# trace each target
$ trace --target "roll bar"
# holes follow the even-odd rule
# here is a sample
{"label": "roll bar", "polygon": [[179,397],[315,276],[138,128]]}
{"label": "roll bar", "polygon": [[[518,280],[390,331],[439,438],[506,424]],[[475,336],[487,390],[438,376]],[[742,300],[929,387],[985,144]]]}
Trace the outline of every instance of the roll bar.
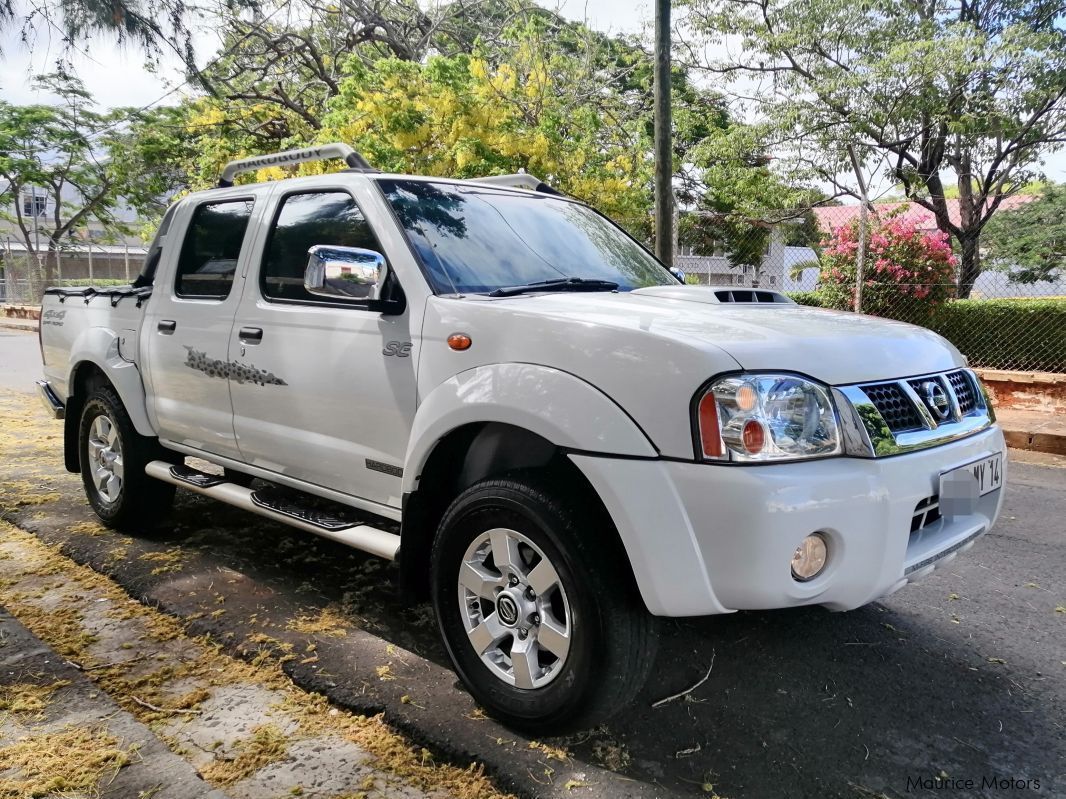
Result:
{"label": "roll bar", "polygon": [[538,192],[562,196],[559,192],[534,175],[523,173],[482,177],[470,180],[474,182],[518,188],[530,189]]}
{"label": "roll bar", "polygon": [[349,145],[342,143],[332,143],[323,145],[246,158],[229,162],[223,170],[218,183],[219,188],[232,187],[234,178],[241,173],[269,167],[336,158],[343,159],[349,168],[362,171],[375,171],[367,161]]}

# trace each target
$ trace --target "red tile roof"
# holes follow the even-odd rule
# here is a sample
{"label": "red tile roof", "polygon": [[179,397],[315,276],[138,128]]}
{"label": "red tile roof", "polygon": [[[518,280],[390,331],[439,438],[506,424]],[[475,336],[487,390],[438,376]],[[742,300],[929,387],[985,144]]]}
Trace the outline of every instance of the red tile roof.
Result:
{"label": "red tile roof", "polygon": [[[933,230],[937,227],[935,217],[931,211],[913,202],[874,203],[874,213],[879,216],[886,216],[902,208],[902,218],[923,230]],[[852,222],[859,214],[859,204],[837,206],[824,206],[813,209],[821,229],[827,232]],[[999,206],[998,211],[1012,210],[1035,199],[1037,195],[1013,195],[1004,199]],[[947,199],[949,216],[954,224],[959,224],[959,199]]]}

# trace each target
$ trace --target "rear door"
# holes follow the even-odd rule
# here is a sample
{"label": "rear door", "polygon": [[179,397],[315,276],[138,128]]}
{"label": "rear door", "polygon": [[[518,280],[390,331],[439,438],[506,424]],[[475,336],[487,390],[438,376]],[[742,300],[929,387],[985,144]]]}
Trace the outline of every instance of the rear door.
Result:
{"label": "rear door", "polygon": [[149,412],[161,439],[219,455],[239,458],[233,429],[228,377],[234,367],[229,354],[230,331],[241,294],[241,276],[252,236],[249,232],[257,201],[255,193],[217,198],[206,198],[183,207],[168,236],[181,236],[181,240],[166,243],[144,322],[145,368]]}
{"label": "rear door", "polygon": [[243,461],[330,490],[398,509],[400,505],[402,466],[416,406],[415,367],[419,340],[412,329],[410,306],[400,315],[385,315],[368,309],[365,300],[336,301],[307,294],[302,285],[311,245],[336,245],[384,251],[356,197],[357,186],[342,185],[278,191],[261,255],[248,271],[247,284],[232,332],[231,351],[234,363],[245,372],[231,379],[235,429]]}

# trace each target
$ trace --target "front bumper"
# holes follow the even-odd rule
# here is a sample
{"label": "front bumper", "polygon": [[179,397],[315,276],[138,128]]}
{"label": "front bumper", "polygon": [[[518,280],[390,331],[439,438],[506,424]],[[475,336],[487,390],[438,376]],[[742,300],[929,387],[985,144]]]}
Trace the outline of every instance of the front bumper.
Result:
{"label": "front bumper", "polygon": [[[882,459],[839,458],[773,465],[737,466],[570,455],[604,500],[625,545],[644,600],[653,614],[672,616],[705,615],[744,609],[764,609],[820,604],[839,611],[859,607],[930,573],[969,547],[994,524],[1002,503],[1002,487],[980,498],[974,514],[934,521],[912,534],[912,521],[919,503],[937,495],[941,473],[997,452],[1006,453],[1002,433],[995,425],[977,435],[930,449]],[[791,556],[804,537],[820,531],[830,544],[826,569],[809,583],[793,580],[790,568]]]}

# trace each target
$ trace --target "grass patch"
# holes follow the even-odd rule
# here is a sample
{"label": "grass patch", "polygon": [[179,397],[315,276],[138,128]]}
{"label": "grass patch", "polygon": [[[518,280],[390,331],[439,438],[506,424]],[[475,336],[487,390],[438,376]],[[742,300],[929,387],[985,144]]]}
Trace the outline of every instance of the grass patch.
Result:
{"label": "grass patch", "polygon": [[347,632],[347,622],[336,610],[330,607],[325,607],[318,614],[311,615],[305,614],[289,621],[286,626],[287,630],[307,635],[314,635],[339,638],[345,636]]}
{"label": "grass patch", "polygon": [[0,712],[12,713],[22,717],[37,720],[43,718],[43,713],[55,691],[69,684],[66,680],[44,685],[25,683],[0,686]]}
{"label": "grass patch", "polygon": [[287,738],[274,724],[268,724],[254,728],[251,738],[237,743],[240,753],[233,760],[217,760],[202,770],[201,774],[207,781],[220,786],[232,785],[250,776],[265,766],[283,760],[287,753]]}
{"label": "grass patch", "polygon": [[96,795],[98,785],[111,777],[130,762],[133,749],[121,749],[118,739],[102,728],[69,728],[60,731],[27,736],[0,750],[0,771],[10,771],[15,773],[0,779],[0,797],[40,797],[90,793]]}

